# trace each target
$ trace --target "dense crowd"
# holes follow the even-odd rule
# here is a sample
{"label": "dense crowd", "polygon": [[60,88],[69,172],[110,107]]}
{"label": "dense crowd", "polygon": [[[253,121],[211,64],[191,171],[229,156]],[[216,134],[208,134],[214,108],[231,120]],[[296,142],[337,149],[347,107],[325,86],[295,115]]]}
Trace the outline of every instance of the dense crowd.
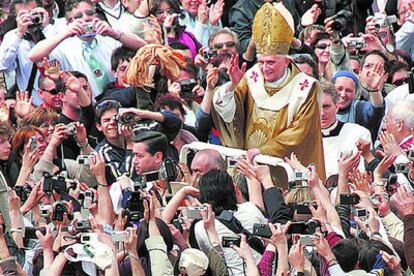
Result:
{"label": "dense crowd", "polygon": [[[414,54],[414,0],[285,0],[279,1],[241,0],[2,0],[0,8],[0,275],[249,275],[410,275],[414,269],[414,77],[411,71]],[[279,163],[266,162],[266,155],[277,159]]]}

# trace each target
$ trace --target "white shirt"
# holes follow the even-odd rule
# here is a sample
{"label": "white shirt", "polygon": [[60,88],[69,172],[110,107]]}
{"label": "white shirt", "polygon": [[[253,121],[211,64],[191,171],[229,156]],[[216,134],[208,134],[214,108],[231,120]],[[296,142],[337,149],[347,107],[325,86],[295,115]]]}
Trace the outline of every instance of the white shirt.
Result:
{"label": "white shirt", "polygon": [[[62,70],[78,71],[84,73],[87,77],[92,89],[94,98],[102,92],[98,88],[93,74],[83,56],[83,43],[85,42],[75,35],[74,37],[70,37],[61,42],[50,54],[50,58],[56,58],[60,60]],[[111,81],[116,81],[111,70],[111,56],[114,50],[122,45],[122,43],[108,36],[96,35],[97,45],[92,51],[94,56],[100,63],[104,71]]]}
{"label": "white shirt", "polygon": [[[255,223],[264,224],[266,220],[260,211],[252,202],[246,202],[238,205],[238,210],[233,214],[241,223],[244,228],[250,232],[253,230],[253,226]],[[244,276],[243,265],[243,260],[239,256],[233,249],[229,248],[223,248],[224,255],[226,262],[230,275],[237,275]],[[196,238],[199,246],[202,251],[207,254],[212,248],[209,240],[203,225],[203,221],[196,222],[195,229],[194,229]],[[218,220],[216,218],[215,223],[216,230],[220,240],[221,240],[223,236],[235,236],[236,234],[229,229],[223,224]],[[257,264],[261,258],[260,254],[253,250],[252,252]]]}
{"label": "white shirt", "polygon": [[[4,38],[0,46],[0,72],[9,72],[16,71],[16,80],[19,90],[24,90],[27,88],[33,64],[28,58],[28,54],[35,44],[33,41],[19,38],[16,33],[17,29],[13,29],[5,34]],[[41,103],[41,101],[37,94],[37,87],[39,75],[38,71],[34,83],[34,87],[32,91],[32,95],[35,96],[33,103],[37,105]],[[46,38],[50,37],[56,34],[56,28],[49,24],[42,31]]]}
{"label": "white shirt", "polygon": [[[345,123],[342,127],[337,136],[322,137],[323,144],[325,163],[325,169],[327,178],[332,175],[338,174],[338,161],[340,157],[341,152],[351,151],[354,153],[358,151],[356,144],[359,138],[366,140],[371,142],[371,135],[369,130],[364,127],[357,124],[351,123]],[[365,171],[363,158],[361,157],[358,167],[360,171]],[[322,130],[322,132],[332,130],[337,126],[338,120],[333,126],[325,130]],[[372,149],[372,143],[371,146]]]}
{"label": "white shirt", "polygon": [[125,8],[121,5],[120,1],[118,1],[113,8],[107,5],[105,2],[102,2],[96,3],[104,10],[106,18],[108,22],[113,28],[118,29],[119,27],[122,28],[122,26],[117,24],[119,24],[119,20],[121,17],[124,12],[125,14]]}

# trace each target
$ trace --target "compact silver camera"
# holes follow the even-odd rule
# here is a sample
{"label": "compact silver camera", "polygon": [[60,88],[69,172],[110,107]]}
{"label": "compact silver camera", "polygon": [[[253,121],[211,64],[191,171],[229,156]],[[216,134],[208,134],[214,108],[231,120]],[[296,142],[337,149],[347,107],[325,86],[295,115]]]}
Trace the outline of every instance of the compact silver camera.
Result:
{"label": "compact silver camera", "polygon": [[188,206],[186,210],[186,217],[190,219],[202,219],[201,211],[202,212],[207,210],[205,206]]}
{"label": "compact silver camera", "polygon": [[92,163],[92,164],[95,163],[95,159],[93,155],[82,155],[78,156],[76,160],[78,164],[88,165]]}

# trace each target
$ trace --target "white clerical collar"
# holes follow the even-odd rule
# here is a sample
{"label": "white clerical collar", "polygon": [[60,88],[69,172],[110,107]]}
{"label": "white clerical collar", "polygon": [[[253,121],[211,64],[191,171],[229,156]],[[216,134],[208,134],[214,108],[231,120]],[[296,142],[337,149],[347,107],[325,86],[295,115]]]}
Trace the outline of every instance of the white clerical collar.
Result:
{"label": "white clerical collar", "polygon": [[321,130],[323,134],[324,135],[326,136],[330,134],[330,132],[336,128],[338,124],[338,120],[336,120],[332,125],[327,128],[323,129],[321,129]]}
{"label": "white clerical collar", "polygon": [[290,68],[286,68],[283,76],[277,80],[273,82],[265,82],[265,85],[274,88],[279,88],[290,76],[291,71]]}

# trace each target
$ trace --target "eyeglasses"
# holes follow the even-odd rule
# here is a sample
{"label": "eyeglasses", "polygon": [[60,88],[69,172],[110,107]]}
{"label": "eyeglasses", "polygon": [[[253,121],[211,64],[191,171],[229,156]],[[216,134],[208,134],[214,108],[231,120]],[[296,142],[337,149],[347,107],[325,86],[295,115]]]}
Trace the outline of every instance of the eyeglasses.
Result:
{"label": "eyeglasses", "polygon": [[221,43],[217,43],[214,45],[214,49],[218,49],[216,50],[222,49],[225,45],[226,47],[227,48],[231,48],[235,47],[236,43],[235,45],[235,42],[230,41],[230,42]]}
{"label": "eyeglasses", "polygon": [[394,82],[392,84],[396,86],[400,86],[408,82],[408,78],[403,78],[405,79],[401,79]]}
{"label": "eyeglasses", "polygon": [[317,43],[316,48],[323,50],[331,46],[329,45],[331,44],[318,44]]}
{"label": "eyeglasses", "polygon": [[164,15],[166,13],[169,15],[171,15],[175,13],[174,9],[170,8],[171,9],[168,9],[164,11],[157,11],[155,12],[155,16],[159,17],[160,16]]}
{"label": "eyeglasses", "polygon": [[84,15],[88,16],[92,16],[96,14],[96,10],[94,9],[89,9],[91,10],[86,10],[82,13],[83,12],[79,12],[72,16],[71,20],[83,18]]}

